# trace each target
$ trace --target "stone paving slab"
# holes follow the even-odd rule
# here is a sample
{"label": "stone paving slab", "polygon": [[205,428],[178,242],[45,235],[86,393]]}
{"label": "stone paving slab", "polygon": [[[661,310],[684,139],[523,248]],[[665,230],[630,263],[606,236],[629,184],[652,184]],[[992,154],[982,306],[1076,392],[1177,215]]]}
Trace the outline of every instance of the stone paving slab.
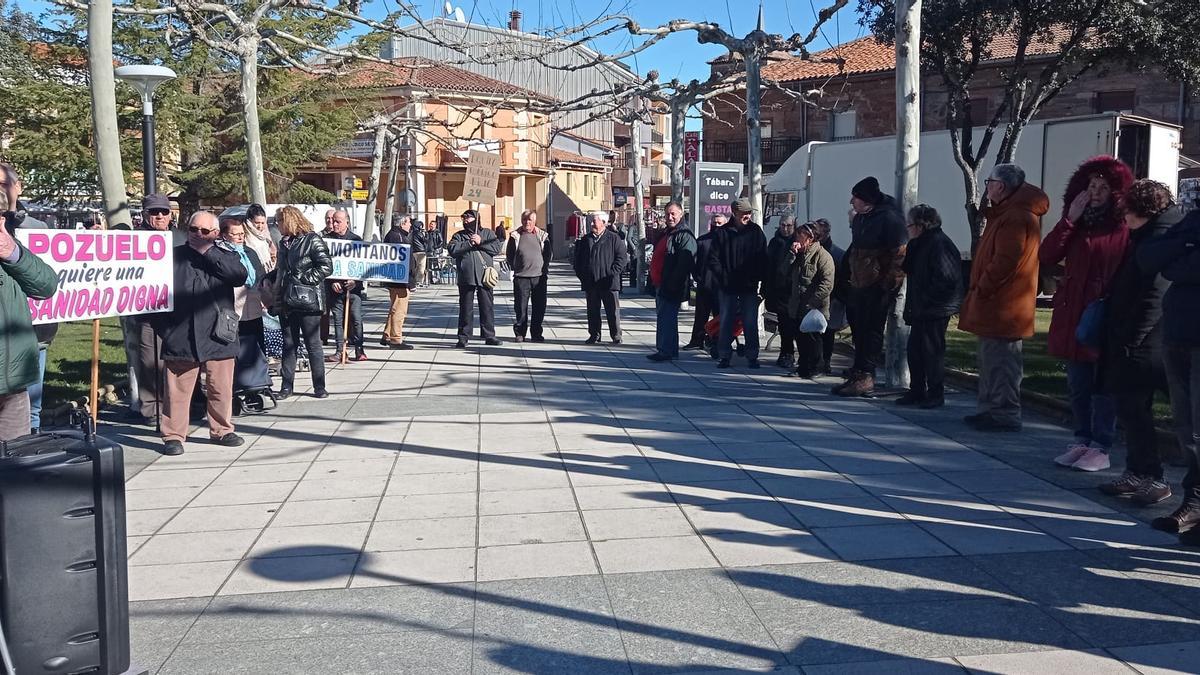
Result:
{"label": "stone paving slab", "polygon": [[[1200,555],[1144,524],[1163,508],[1137,512],[1093,489],[1115,471],[1089,475],[1056,469],[1048,460],[1070,435],[1050,421],[1029,418],[1021,435],[990,436],[967,430],[958,419],[972,408],[969,396],[951,392],[946,410],[900,410],[887,401],[844,400],[829,396],[830,378],[806,383],[780,377],[774,369],[716,371],[708,357],[690,352],[673,364],[644,361],[653,341],[653,302],[624,296],[625,345],[587,347],[579,293],[554,287],[546,342],[453,350],[454,290],[435,287],[414,292],[410,313],[412,352],[371,349],[386,311],[376,292],[366,306],[370,361],[330,368],[328,401],[297,396],[269,415],[238,420],[249,444],[232,450],[193,442],[181,458],[156,458],[146,431],[113,428],[127,446],[131,602],[135,661],[159,673],[634,672],[924,673],[959,672],[1192,672],[1200,649]],[[513,315],[509,289],[497,293],[497,325],[503,338]]]}

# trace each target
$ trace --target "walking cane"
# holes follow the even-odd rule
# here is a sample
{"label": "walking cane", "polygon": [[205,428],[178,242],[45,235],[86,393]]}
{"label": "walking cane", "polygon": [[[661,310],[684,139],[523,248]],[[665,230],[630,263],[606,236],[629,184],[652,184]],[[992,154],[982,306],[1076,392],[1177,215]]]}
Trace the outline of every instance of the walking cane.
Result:
{"label": "walking cane", "polygon": [[345,366],[348,362],[348,352],[350,340],[350,289],[344,287],[345,299],[344,311],[343,342],[340,363]]}

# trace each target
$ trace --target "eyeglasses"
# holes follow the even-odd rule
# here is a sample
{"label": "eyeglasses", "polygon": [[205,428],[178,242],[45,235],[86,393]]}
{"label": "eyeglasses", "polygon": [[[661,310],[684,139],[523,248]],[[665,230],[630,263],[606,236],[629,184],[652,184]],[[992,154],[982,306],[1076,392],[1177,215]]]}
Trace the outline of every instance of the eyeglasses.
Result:
{"label": "eyeglasses", "polygon": [[148,209],[148,214],[152,216],[160,216],[169,215],[170,211],[166,209]]}
{"label": "eyeglasses", "polygon": [[188,231],[192,233],[197,233],[207,235],[217,231],[215,228],[211,228],[207,229],[194,226],[189,226]]}
{"label": "eyeglasses", "polygon": [[984,181],[985,185],[991,183],[1003,183],[1003,181],[999,179],[989,178]]}

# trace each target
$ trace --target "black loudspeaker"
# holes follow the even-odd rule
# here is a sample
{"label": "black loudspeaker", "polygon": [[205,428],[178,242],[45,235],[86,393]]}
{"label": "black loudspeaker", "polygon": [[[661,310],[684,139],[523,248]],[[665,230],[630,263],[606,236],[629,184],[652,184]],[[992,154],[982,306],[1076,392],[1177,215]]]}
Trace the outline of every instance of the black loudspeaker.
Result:
{"label": "black loudspeaker", "polygon": [[129,672],[130,662],[123,448],[94,434],[89,425],[83,432],[67,431],[23,437],[0,445],[0,621],[16,673],[114,675]]}

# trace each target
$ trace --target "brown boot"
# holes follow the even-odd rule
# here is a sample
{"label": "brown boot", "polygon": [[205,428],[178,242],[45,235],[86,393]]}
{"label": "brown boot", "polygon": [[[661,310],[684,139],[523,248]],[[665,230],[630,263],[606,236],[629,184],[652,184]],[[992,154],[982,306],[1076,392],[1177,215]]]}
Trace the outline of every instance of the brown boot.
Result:
{"label": "brown boot", "polygon": [[861,397],[873,395],[874,391],[874,377],[867,373],[859,373],[843,387],[835,393],[845,397]]}

